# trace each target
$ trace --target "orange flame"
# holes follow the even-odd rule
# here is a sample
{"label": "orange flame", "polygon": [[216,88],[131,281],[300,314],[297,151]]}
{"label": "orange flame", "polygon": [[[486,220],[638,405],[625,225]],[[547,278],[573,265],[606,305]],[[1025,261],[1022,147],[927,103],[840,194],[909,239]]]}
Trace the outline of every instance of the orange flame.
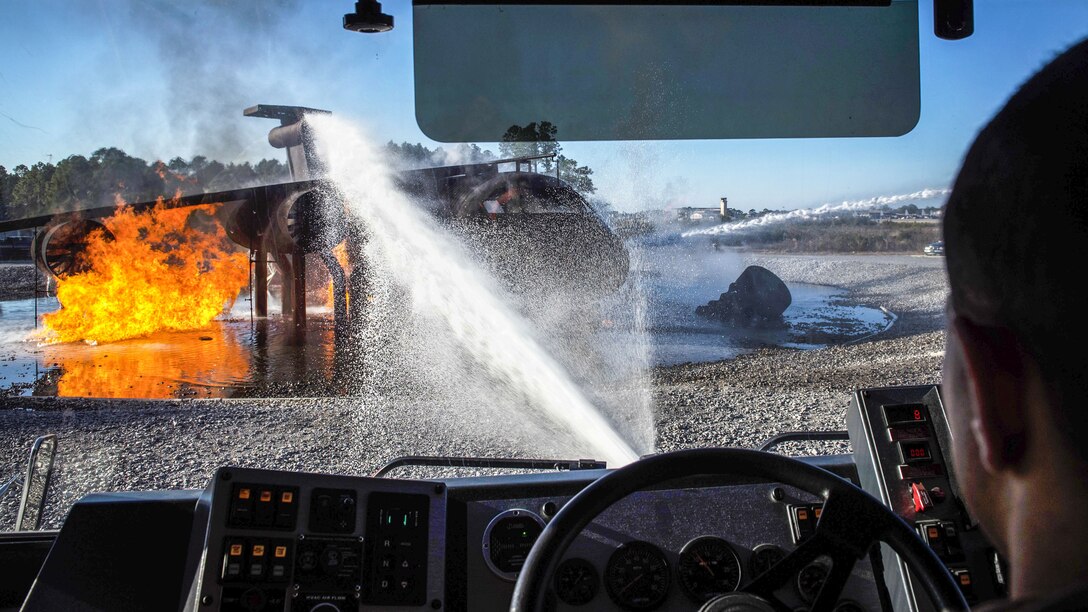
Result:
{"label": "orange flame", "polygon": [[248,262],[245,252],[234,252],[223,228],[211,216],[218,204],[179,208],[166,208],[161,197],[153,208],[138,213],[118,198],[118,211],[102,222],[115,238],[109,241],[102,232],[93,232],[88,238],[86,255],[92,267],[86,272],[57,280],[56,294],[62,309],[43,317],[49,340],[57,342],[86,341],[100,343],[145,336],[160,330],[183,331],[203,328],[235,300],[240,290],[248,282]]}
{"label": "orange flame", "polygon": [[[353,268],[350,261],[347,248],[346,239],[333,248],[332,252],[336,259],[340,264],[344,271],[345,275],[349,277]],[[331,278],[327,284],[327,294],[325,306],[331,309],[334,305],[335,299],[334,289]],[[350,291],[347,291],[345,297],[349,307],[351,298]]]}

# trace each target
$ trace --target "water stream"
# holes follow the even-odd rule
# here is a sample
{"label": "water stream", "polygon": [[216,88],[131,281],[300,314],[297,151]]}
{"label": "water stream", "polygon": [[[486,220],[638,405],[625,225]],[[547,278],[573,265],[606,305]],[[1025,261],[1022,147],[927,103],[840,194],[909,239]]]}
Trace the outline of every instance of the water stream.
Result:
{"label": "water stream", "polygon": [[[369,239],[368,256],[381,258],[378,267],[391,273],[391,281],[408,292],[413,318],[439,319],[444,325],[439,329],[473,360],[479,371],[524,400],[524,405],[582,442],[585,450],[617,467],[633,461],[648,448],[636,449],[586,397],[563,366],[542,345],[525,319],[502,298],[503,293],[462,247],[395,187],[379,150],[353,124],[334,116],[315,116],[310,119],[327,162],[328,175],[339,188],[352,213],[361,218]],[[520,419],[522,415],[510,414],[510,420]],[[443,339],[435,338],[436,348]]]}

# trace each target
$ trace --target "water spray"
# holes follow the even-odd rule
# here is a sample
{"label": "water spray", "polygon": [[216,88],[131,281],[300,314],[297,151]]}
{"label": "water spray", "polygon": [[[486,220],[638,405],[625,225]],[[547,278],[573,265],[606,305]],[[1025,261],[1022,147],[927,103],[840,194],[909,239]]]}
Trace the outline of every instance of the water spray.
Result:
{"label": "water spray", "polygon": [[923,201],[948,195],[952,191],[946,188],[942,189],[927,188],[913,193],[883,196],[851,201],[846,201],[836,204],[827,203],[814,208],[800,209],[782,213],[773,213],[754,219],[727,223],[708,228],[693,230],[682,233],[683,237],[702,235],[721,235],[794,221],[806,221],[825,216],[849,212],[862,211],[907,202]]}
{"label": "water spray", "polygon": [[414,312],[439,318],[455,341],[489,375],[516,390],[538,414],[577,438],[591,451],[614,467],[636,460],[639,454],[588,400],[559,363],[544,349],[522,317],[500,298],[501,292],[459,244],[446,235],[406,196],[396,188],[380,154],[355,125],[333,116],[313,116],[306,119],[313,127],[327,163],[328,177],[334,181],[352,212],[362,220],[371,243],[382,258],[381,266],[409,291]]}

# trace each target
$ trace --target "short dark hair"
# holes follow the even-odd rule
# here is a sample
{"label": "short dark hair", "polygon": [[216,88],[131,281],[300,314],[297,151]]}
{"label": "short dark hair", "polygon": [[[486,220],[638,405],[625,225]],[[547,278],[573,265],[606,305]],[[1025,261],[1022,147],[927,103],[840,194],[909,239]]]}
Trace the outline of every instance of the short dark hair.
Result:
{"label": "short dark hair", "polygon": [[1088,393],[1085,352],[1088,348],[1088,267],[1088,81],[1088,38],[1061,54],[1026,82],[979,134],[965,158],[945,208],[943,229],[953,308],[978,324],[1006,327],[1038,365],[1047,382],[1061,428],[1070,435],[1071,446],[1088,462]]}

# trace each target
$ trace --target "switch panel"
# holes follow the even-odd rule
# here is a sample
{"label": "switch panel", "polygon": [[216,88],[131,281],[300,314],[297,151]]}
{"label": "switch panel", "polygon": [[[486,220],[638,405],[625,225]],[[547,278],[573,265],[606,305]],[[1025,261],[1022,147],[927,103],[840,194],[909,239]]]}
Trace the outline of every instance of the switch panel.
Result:
{"label": "switch panel", "polygon": [[444,605],[446,492],[440,483],[229,468],[220,469],[198,505],[202,548],[193,551],[190,562],[197,577],[189,592],[188,610],[315,611],[374,609],[441,609]]}
{"label": "switch panel", "polygon": [[[960,500],[950,453],[952,442],[938,386],[916,386],[857,390],[847,416],[847,423],[862,488],[885,503],[911,525],[945,563],[970,602],[978,602],[1005,596],[1001,565],[993,561],[993,550]],[[927,611],[934,609],[918,582],[910,577],[905,565],[886,546],[882,546],[887,580],[894,610]]]}
{"label": "switch panel", "polygon": [[282,487],[278,488],[266,485],[238,483],[231,487],[230,509],[228,522],[230,526],[241,528],[291,530],[295,528],[298,488],[294,487]]}
{"label": "switch panel", "polygon": [[816,526],[822,513],[822,504],[816,504],[814,505],[787,505],[793,540],[794,544],[798,544],[815,533]]}

